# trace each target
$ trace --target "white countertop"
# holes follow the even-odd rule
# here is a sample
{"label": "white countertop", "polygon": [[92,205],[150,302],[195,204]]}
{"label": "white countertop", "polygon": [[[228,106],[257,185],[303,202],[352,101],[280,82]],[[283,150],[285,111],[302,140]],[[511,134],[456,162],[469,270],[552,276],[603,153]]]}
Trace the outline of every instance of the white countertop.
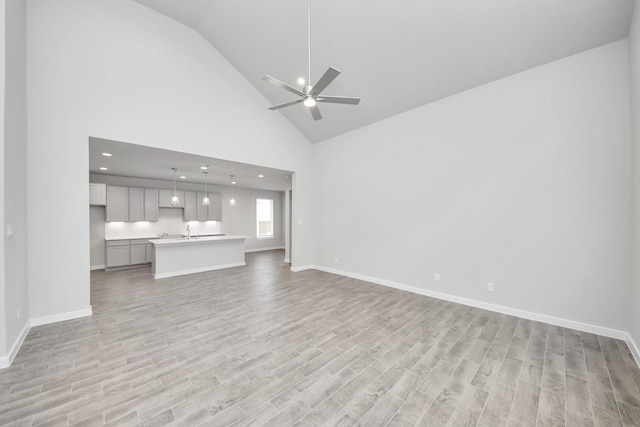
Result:
{"label": "white countertop", "polygon": [[160,238],[150,239],[149,242],[157,246],[170,245],[183,244],[206,243],[211,243],[235,240],[245,240],[248,236],[234,235],[223,235],[221,236],[205,236],[199,237],[197,236],[189,238],[184,237],[182,238]]}
{"label": "white countertop", "polygon": [[159,235],[155,234],[153,235],[147,235],[149,236],[141,235],[120,235],[113,237],[105,237],[104,241],[126,240],[133,240],[154,239],[158,239]]}
{"label": "white countertop", "polygon": [[[107,237],[105,237],[104,241],[128,240],[149,240],[153,239],[170,240],[182,240],[182,238],[161,238],[161,236],[157,234],[143,235],[128,235],[124,234],[122,235]],[[194,235],[192,238],[204,239],[206,237],[224,237],[224,235],[219,236],[201,235]]]}

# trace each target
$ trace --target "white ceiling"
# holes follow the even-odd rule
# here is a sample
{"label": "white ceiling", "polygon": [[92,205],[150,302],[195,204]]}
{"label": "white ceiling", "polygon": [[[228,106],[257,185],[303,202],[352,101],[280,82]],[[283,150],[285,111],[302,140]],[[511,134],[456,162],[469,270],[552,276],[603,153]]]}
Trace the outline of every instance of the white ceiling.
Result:
{"label": "white ceiling", "polygon": [[[300,104],[272,113],[283,114],[312,142],[318,142],[451,95],[521,71],[627,37],[634,0],[397,0],[311,0],[312,83],[331,65],[343,72],[325,91],[325,95],[359,96],[363,99],[359,106],[320,104],[323,119],[315,122],[304,106]],[[297,96],[262,81],[262,77],[268,74],[295,87],[298,76],[307,76],[306,19],[306,0],[136,0],[143,4],[198,31],[261,93],[274,104],[295,100]]]}
{"label": "white ceiling", "polygon": [[[201,166],[208,166],[208,184],[231,185],[231,179],[229,175],[234,174],[238,187],[253,188],[266,190],[281,191],[291,188],[291,172],[201,156],[97,138],[89,138],[89,165],[90,173],[165,180],[173,181],[173,174],[172,167],[178,168],[177,176],[186,176],[185,180],[178,178],[181,182],[204,183],[205,179]],[[103,156],[104,152],[112,154],[111,158]],[[101,171],[99,167],[107,167],[108,171]]]}

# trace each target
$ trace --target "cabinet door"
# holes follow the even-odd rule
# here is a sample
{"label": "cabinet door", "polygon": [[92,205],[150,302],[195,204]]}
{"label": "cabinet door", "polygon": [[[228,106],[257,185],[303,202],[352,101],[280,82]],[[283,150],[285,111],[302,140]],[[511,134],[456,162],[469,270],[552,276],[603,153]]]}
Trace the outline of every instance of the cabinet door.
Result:
{"label": "cabinet door", "polygon": [[149,243],[147,244],[146,245],[146,262],[148,263],[152,263],[153,261],[153,245]]}
{"label": "cabinet door", "polygon": [[144,221],[158,221],[158,189],[144,189]]}
{"label": "cabinet door", "polygon": [[144,199],[144,189],[140,188],[129,188],[129,221],[144,221],[145,200]]}
{"label": "cabinet door", "polygon": [[112,267],[125,266],[130,265],[130,248],[129,244],[122,246],[106,246],[106,268]]}
{"label": "cabinet door", "polygon": [[106,221],[129,221],[128,191],[128,187],[111,186],[107,186],[106,194],[107,198],[106,203]]}
{"label": "cabinet door", "polygon": [[222,203],[221,194],[217,193],[209,193],[210,202],[210,206],[208,208],[208,213],[207,220],[212,221],[222,221]]}
{"label": "cabinet door", "polygon": [[195,221],[197,218],[197,206],[196,193],[191,191],[184,191],[184,210],[183,217],[184,221]]}
{"label": "cabinet door", "polygon": [[102,206],[106,206],[106,184],[98,183],[89,183],[90,195],[90,205]]}
{"label": "cabinet door", "polygon": [[131,248],[130,256],[131,264],[132,265],[138,264],[142,264],[146,263],[146,244],[132,244],[130,248]]}
{"label": "cabinet door", "polygon": [[173,190],[161,189],[159,192],[159,207],[169,207],[184,208],[184,191],[177,191],[176,194],[179,198],[180,203],[178,205],[174,206],[171,205],[171,201],[173,194]]}
{"label": "cabinet door", "polygon": [[[205,195],[206,194],[202,192],[198,192],[197,195],[197,220],[200,221],[206,221],[207,219],[207,209],[208,207],[203,205],[202,202]],[[209,197],[211,197],[211,194],[209,194]]]}

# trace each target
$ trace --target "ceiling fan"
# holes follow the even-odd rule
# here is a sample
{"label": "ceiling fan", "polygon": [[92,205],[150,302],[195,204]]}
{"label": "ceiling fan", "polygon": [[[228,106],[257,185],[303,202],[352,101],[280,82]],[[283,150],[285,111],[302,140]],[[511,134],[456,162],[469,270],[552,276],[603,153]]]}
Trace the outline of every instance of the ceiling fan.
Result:
{"label": "ceiling fan", "polygon": [[311,53],[310,30],[310,0],[307,0],[308,48],[308,65],[309,69],[307,86],[300,90],[268,75],[264,76],[263,80],[282,88],[299,96],[299,99],[285,103],[269,107],[270,110],[276,110],[297,104],[302,103],[309,108],[314,120],[322,119],[317,103],[322,102],[343,104],[358,105],[360,101],[360,97],[330,96],[321,95],[323,91],[341,72],[331,66],[314,85],[311,85]]}

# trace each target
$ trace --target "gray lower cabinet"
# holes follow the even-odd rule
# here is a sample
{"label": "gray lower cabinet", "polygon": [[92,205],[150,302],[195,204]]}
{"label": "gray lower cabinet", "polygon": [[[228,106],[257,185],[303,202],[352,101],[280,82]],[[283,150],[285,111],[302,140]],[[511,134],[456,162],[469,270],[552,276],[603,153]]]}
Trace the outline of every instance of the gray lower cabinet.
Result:
{"label": "gray lower cabinet", "polygon": [[112,186],[108,185],[106,189],[106,221],[110,222],[115,221],[129,221],[129,191],[128,187]]}
{"label": "gray lower cabinet", "polygon": [[154,245],[150,243],[147,243],[146,246],[146,262],[148,263],[152,263],[153,261],[153,255]]}
{"label": "gray lower cabinet", "polygon": [[106,268],[125,266],[130,265],[130,244],[129,240],[117,240],[113,241],[106,241]]}
{"label": "gray lower cabinet", "polygon": [[153,252],[152,244],[149,243],[147,239],[140,239],[138,240],[114,240],[106,241],[106,268],[112,268],[151,263],[152,262]]}
{"label": "gray lower cabinet", "polygon": [[148,243],[147,240],[131,240],[130,264],[133,265],[140,264],[144,264],[147,262],[146,249]]}

